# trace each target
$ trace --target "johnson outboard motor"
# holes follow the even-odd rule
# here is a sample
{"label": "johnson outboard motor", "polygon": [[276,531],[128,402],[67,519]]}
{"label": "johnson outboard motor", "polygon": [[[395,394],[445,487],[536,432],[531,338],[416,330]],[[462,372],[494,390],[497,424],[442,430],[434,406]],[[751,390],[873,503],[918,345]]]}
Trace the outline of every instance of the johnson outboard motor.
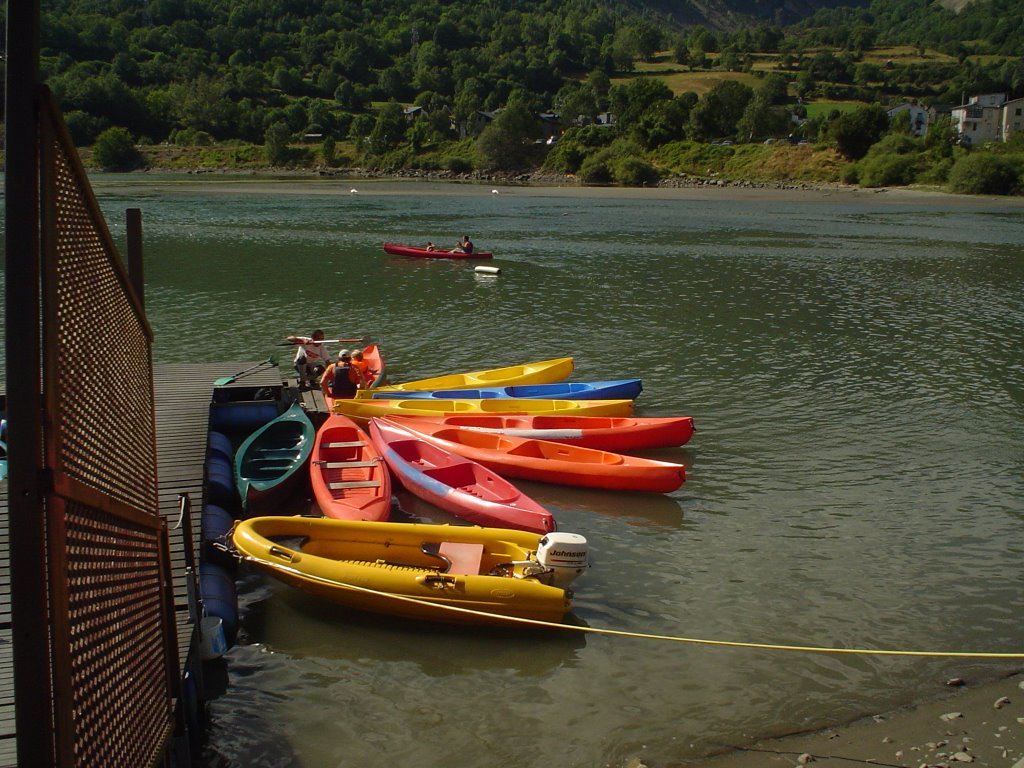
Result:
{"label": "johnson outboard motor", "polygon": [[545,568],[545,572],[537,578],[543,582],[565,590],[588,566],[588,548],[586,538],[579,534],[564,532],[552,532],[544,535],[539,541],[536,560]]}

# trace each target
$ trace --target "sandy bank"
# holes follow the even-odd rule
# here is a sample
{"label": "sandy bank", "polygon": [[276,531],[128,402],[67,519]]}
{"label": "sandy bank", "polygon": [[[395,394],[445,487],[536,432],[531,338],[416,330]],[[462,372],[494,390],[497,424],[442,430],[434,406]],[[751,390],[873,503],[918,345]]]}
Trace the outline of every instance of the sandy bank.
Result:
{"label": "sandy bank", "polygon": [[823,204],[920,205],[937,208],[948,206],[984,210],[1024,208],[1024,197],[992,197],[956,195],[929,188],[894,188],[868,189],[838,184],[724,184],[642,187],[599,187],[547,181],[514,182],[487,180],[443,180],[419,178],[333,175],[323,176],[307,173],[247,173],[225,172],[181,173],[154,171],[128,174],[90,174],[90,179],[97,192],[123,192],[146,187],[170,191],[235,194],[350,197],[365,196],[431,195],[446,196],[568,197],[579,199],[702,200],[719,201],[792,201]]}
{"label": "sandy bank", "polygon": [[954,768],[958,766],[988,766],[1003,768],[1024,768],[1024,674],[1019,673],[977,685],[950,686],[949,695],[886,714],[864,719],[845,726],[763,741],[698,763],[688,763],[703,768],[753,768],[810,764],[824,768],[837,768],[860,764],[914,768]]}

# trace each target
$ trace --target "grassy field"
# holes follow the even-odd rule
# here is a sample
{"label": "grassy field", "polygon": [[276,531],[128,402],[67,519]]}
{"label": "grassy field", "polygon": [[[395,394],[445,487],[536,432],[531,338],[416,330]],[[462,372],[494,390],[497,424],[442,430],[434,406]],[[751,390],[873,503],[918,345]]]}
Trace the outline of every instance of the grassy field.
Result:
{"label": "grassy field", "polygon": [[853,101],[819,101],[806,103],[807,117],[810,119],[826,117],[834,110],[843,113],[850,112],[860,107],[865,106],[865,102]]}
{"label": "grassy field", "polygon": [[725,146],[683,141],[663,145],[650,153],[649,158],[665,173],[703,178],[757,182],[836,183],[841,177],[841,172],[845,162],[835,149],[808,145],[795,146],[783,143],[770,145],[748,144]]}
{"label": "grassy field", "polygon": [[611,78],[612,84],[624,85],[638,77],[656,77],[665,82],[675,95],[691,91],[703,96],[718,84],[727,80],[735,80],[754,87],[761,81],[756,75],[739,72],[730,72],[719,70],[703,70],[689,71],[676,64],[659,68],[654,65],[649,64],[643,68],[638,67],[636,72],[630,75],[620,76]]}

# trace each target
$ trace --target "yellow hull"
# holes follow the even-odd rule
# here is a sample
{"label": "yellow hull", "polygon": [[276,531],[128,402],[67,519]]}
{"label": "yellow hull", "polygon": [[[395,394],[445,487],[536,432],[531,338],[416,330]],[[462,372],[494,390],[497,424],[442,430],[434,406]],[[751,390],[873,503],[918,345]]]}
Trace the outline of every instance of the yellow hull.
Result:
{"label": "yellow hull", "polygon": [[546,384],[562,381],[572,373],[574,366],[573,357],[564,357],[501,368],[446,375],[379,387],[371,390],[360,390],[357,394],[357,398],[363,399],[372,397],[377,393],[392,391],[423,391],[521,385],[526,384]]}
{"label": "yellow hull", "polygon": [[373,417],[396,415],[430,416],[476,414],[556,415],[589,416],[630,416],[633,412],[633,400],[564,400],[492,398],[488,399],[447,400],[376,399],[370,400],[350,400],[336,399],[330,401],[332,412],[343,414],[354,420],[365,424]]}
{"label": "yellow hull", "polygon": [[[354,521],[299,517],[260,517],[238,522],[232,534],[233,545],[245,559],[281,581],[317,597],[365,611],[422,620],[487,625],[508,625],[507,616],[559,623],[571,607],[569,592],[522,575],[519,565],[513,575],[489,575],[498,565],[531,560],[542,535],[515,530],[408,523]],[[446,572],[438,569],[439,557],[422,551],[454,546],[471,552],[469,563],[475,571],[456,561]],[[290,548],[275,542],[273,538],[304,539],[299,548]]]}

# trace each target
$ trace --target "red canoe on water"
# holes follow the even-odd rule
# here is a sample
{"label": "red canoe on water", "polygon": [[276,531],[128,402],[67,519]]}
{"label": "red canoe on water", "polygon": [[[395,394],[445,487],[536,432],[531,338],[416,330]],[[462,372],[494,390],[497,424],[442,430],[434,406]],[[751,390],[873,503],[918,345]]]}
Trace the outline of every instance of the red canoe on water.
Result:
{"label": "red canoe on water", "polygon": [[367,435],[345,416],[333,413],[316,433],[310,467],[310,478],[315,499],[325,517],[349,520],[385,521],[389,519],[391,503],[391,484],[389,472],[381,454]]}
{"label": "red canoe on water", "polygon": [[[670,492],[679,488],[685,480],[685,467],[679,464],[658,461],[536,439],[484,432],[420,420],[406,419],[400,422],[411,432],[440,447],[474,461],[505,476],[550,483],[627,491]],[[380,420],[388,423],[389,416]]]}
{"label": "red canoe on water", "polygon": [[477,463],[431,443],[399,425],[375,418],[370,421],[371,438],[401,485],[412,494],[457,517],[480,526],[518,529],[542,534],[555,530],[555,524],[551,513],[499,475]]}
{"label": "red canoe on water", "polygon": [[533,438],[583,447],[620,453],[641,450],[681,446],[690,440],[695,430],[693,417],[614,417],[588,416],[471,414],[433,416],[412,416],[394,415],[389,417],[400,423],[412,418],[411,426],[423,421],[485,432],[491,432],[527,438]]}
{"label": "red canoe on water", "polygon": [[492,251],[476,251],[469,253],[441,249],[429,250],[425,248],[389,243],[383,243],[383,250],[388,254],[405,256],[429,258],[450,258],[455,259],[460,258],[464,259],[471,258],[481,259],[492,258]]}

